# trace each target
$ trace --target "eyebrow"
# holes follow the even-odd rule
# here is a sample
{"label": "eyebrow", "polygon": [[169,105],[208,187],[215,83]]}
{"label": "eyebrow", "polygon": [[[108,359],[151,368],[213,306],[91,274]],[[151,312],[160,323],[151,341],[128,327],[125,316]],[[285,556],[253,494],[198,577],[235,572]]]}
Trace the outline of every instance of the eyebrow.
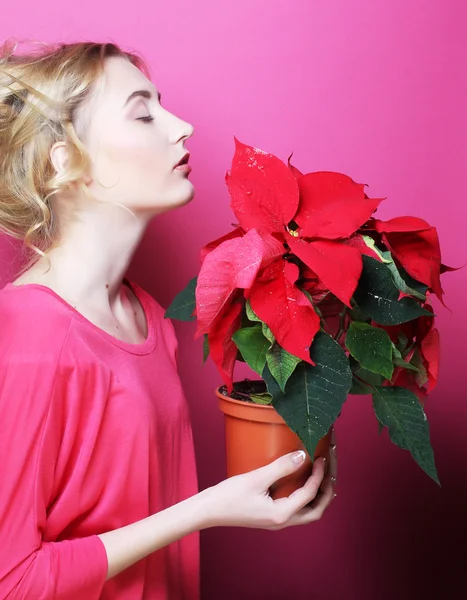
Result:
{"label": "eyebrow", "polygon": [[[134,98],[138,97],[142,97],[147,99],[151,99],[153,96],[152,92],[148,90],[136,90],[128,97],[124,104],[125,108]],[[161,101],[161,94],[159,91],[157,94],[159,102]]]}

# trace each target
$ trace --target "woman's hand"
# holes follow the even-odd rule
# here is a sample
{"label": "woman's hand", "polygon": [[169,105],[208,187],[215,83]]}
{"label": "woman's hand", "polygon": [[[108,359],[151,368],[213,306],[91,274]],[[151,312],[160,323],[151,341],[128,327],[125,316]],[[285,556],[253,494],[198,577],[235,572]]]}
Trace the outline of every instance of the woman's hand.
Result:
{"label": "woman's hand", "polygon": [[315,460],[312,474],[304,486],[293,493],[287,498],[272,500],[268,492],[271,485],[281,478],[295,472],[304,460],[294,461],[294,454],[288,454],[262,468],[243,475],[230,478],[162,511],[129,525],[99,535],[107,553],[108,569],[108,578],[112,577],[148,555],[195,531],[215,526],[233,526],[268,529],[280,529],[288,526],[305,524],[319,519],[333,498],[337,464],[333,431],[328,470],[325,476],[325,464],[322,458]]}
{"label": "woman's hand", "polygon": [[248,473],[230,478],[213,487],[202,492],[206,501],[206,527],[221,526],[235,526],[276,530],[295,525],[303,525],[320,519],[333,498],[337,471],[337,461],[334,431],[331,433],[331,447],[327,474],[325,467],[325,459],[319,458],[314,461],[312,474],[304,486],[292,493],[289,497],[273,500],[270,496],[268,490],[279,479],[295,472],[301,465],[305,457],[303,452],[287,454],[266,466]]}

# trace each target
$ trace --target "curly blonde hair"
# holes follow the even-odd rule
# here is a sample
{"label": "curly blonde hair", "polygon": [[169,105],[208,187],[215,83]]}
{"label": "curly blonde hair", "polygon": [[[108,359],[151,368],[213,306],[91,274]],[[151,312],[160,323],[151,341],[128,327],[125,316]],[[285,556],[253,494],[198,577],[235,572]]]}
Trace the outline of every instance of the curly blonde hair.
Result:
{"label": "curly blonde hair", "polygon": [[[89,97],[108,57],[124,57],[150,77],[145,63],[136,53],[124,51],[113,43],[86,42],[67,44],[35,44],[25,53],[20,51],[23,44],[9,40],[0,49],[0,230],[24,243],[29,252],[31,264],[57,243],[59,234],[52,201],[55,194],[73,184],[86,187],[81,178],[90,171],[90,159],[78,134],[80,127],[78,110]],[[65,174],[57,174],[50,160],[50,150],[55,142],[66,141],[69,153],[69,162]]]}

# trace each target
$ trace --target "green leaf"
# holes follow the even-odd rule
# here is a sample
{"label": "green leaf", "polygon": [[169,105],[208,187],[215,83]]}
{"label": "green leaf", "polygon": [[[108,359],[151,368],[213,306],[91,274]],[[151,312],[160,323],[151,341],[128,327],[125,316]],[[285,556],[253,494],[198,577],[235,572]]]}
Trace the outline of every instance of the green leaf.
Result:
{"label": "green leaf", "polygon": [[[316,307],[313,301],[312,295],[306,290],[301,288],[300,288],[303,294],[306,296],[310,303],[316,311]],[[317,314],[319,314],[318,311]],[[321,316],[320,314],[319,316]]]}
{"label": "green leaf", "polygon": [[350,364],[353,375],[352,387],[349,393],[357,395],[365,395],[373,393],[373,386],[382,385],[385,380],[382,374],[376,374],[369,371],[360,366],[358,362],[350,355]]}
{"label": "green leaf", "polygon": [[184,290],[177,294],[165,313],[165,317],[182,321],[192,321],[196,319],[196,317],[192,316],[194,310],[196,306],[195,292],[197,283],[197,277],[194,277],[188,284]]}
{"label": "green leaf", "polygon": [[264,405],[270,405],[272,402],[272,396],[268,393],[262,393],[260,394],[250,394],[250,398],[254,403]]}
{"label": "green leaf", "polygon": [[426,300],[426,296],[429,286],[426,285],[416,280],[409,275],[402,266],[399,265],[398,268],[400,275],[405,282],[409,289],[415,291],[413,292],[418,292],[419,297],[424,300]]}
{"label": "green leaf", "polygon": [[401,331],[402,332],[399,332],[397,343],[396,341],[395,346],[396,347],[398,351],[402,353],[407,347],[408,341],[408,337]]}
{"label": "green leaf", "polygon": [[310,356],[316,366],[301,361],[291,376],[287,384],[287,392],[283,393],[266,365],[262,376],[273,399],[273,405],[277,411],[283,418],[290,429],[295,432],[302,441],[311,457],[313,456],[318,442],[328,431],[340,413],[351,386],[352,376],[347,356],[341,346],[328,335],[322,332],[317,332],[310,350]]}
{"label": "green leaf", "polygon": [[354,304],[352,308],[348,313],[351,321],[355,321],[364,322],[368,321],[369,323],[372,319],[369,317],[360,310],[356,304]]}
{"label": "green leaf", "polygon": [[270,343],[270,348],[275,342],[275,338],[270,328],[263,322],[262,323],[262,332],[263,334]]}
{"label": "green leaf", "polygon": [[233,334],[232,338],[237,346],[247,364],[256,372],[261,375],[264,369],[266,362],[266,354],[269,347],[269,343],[262,333],[262,328],[259,324],[255,326],[239,329]]}
{"label": "green leaf", "polygon": [[418,372],[415,379],[419,387],[422,387],[428,380],[428,375],[426,369],[424,365],[423,359],[418,348],[416,348],[414,352],[413,356],[410,362],[416,368]]}
{"label": "green leaf", "polygon": [[373,373],[361,367],[359,363],[350,355],[350,364],[352,372],[359,379],[371,386],[382,385],[385,380],[385,378],[380,374]]}
{"label": "green leaf", "polygon": [[397,289],[404,293],[415,297],[422,301],[426,302],[426,294],[428,287],[412,278],[402,267],[397,267],[389,251],[381,252],[391,273],[395,286],[396,284]]}
{"label": "green leaf", "polygon": [[261,323],[262,327],[262,332],[264,336],[270,343],[270,348],[274,344],[275,338],[272,332],[268,326],[263,322],[259,318],[254,312],[249,301],[249,299],[245,304],[246,313],[247,317],[250,321],[257,322]]}
{"label": "green leaf", "polygon": [[365,395],[372,394],[373,388],[370,386],[359,380],[355,376],[352,379],[352,386],[348,394],[357,395]]}
{"label": "green leaf", "polygon": [[422,308],[415,299],[406,297],[398,300],[399,292],[394,283],[388,266],[368,256],[362,254],[363,268],[358,287],[354,295],[354,300],[362,312],[373,319],[378,323],[384,325],[394,325],[404,323],[422,316],[433,316],[432,313]]}
{"label": "green leaf", "polygon": [[419,368],[411,363],[404,360],[401,353],[393,343],[392,352],[393,355],[392,358],[394,365],[410,370],[414,371],[419,372]]}
{"label": "green leaf", "polygon": [[[385,263],[389,263],[393,260],[389,252],[385,252],[380,250],[376,245],[375,241],[371,236],[362,235],[363,240],[367,246],[371,249],[380,257],[381,261]],[[389,254],[389,256],[386,255]]]}
{"label": "green leaf", "polygon": [[266,359],[270,372],[278,384],[282,392],[285,392],[285,388],[286,384],[296,367],[301,361],[301,359],[291,354],[285,350],[276,342],[272,346],[267,352]]}
{"label": "green leaf", "polygon": [[421,404],[415,395],[405,388],[396,386],[377,387],[373,394],[373,406],[377,419],[388,428],[391,441],[400,448],[408,450],[419,466],[439,485],[439,480],[434,460],[433,450],[430,441],[429,425]]}
{"label": "green leaf", "polygon": [[392,360],[392,343],[388,334],[382,329],[373,327],[367,323],[357,322],[350,323],[345,342],[347,348],[351,354],[360,364],[364,368],[374,373],[381,374],[388,380],[392,378],[394,367]]}
{"label": "green leaf", "polygon": [[363,368],[360,368],[355,371],[356,375],[366,383],[371,386],[382,385],[385,380],[384,376],[380,374],[376,374],[369,371]]}
{"label": "green leaf", "polygon": [[203,347],[203,364],[205,364],[209,355],[210,351],[209,345],[208,336],[207,334],[204,334]]}
{"label": "green leaf", "polygon": [[378,424],[378,434],[379,436],[382,432],[384,428],[383,422],[382,424],[379,420],[377,420]]}
{"label": "green leaf", "polygon": [[249,300],[247,300],[245,304],[246,315],[247,317],[250,321],[261,322],[261,321],[252,308]]}

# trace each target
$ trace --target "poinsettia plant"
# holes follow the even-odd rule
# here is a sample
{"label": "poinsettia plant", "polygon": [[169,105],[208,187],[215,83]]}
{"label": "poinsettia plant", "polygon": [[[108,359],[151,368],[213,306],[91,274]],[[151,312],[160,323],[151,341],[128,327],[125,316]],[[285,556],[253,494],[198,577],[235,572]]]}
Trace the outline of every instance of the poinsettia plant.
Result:
{"label": "poinsettia plant", "polygon": [[442,264],[436,229],[420,218],[406,216],[384,221],[373,216],[383,199],[367,197],[364,186],[344,174],[332,172],[303,173],[273,155],[235,140],[235,152],[231,168],[225,177],[237,222],[231,231],[201,249],[201,267],[199,273],[174,300],[165,315],[171,318],[197,321],[196,337],[204,335],[205,360],[209,353],[220,373],[228,392],[232,392],[235,361],[244,361],[265,381],[267,392],[250,395],[253,402],[272,404],[313,456],[317,444],[337,418],[349,394],[372,394],[374,412],[381,429],[387,427],[394,445],[409,450],[418,465],[439,484],[424,406],[425,397],[437,383],[439,359],[439,336],[431,303],[433,293],[443,303],[440,274],[450,269]]}

